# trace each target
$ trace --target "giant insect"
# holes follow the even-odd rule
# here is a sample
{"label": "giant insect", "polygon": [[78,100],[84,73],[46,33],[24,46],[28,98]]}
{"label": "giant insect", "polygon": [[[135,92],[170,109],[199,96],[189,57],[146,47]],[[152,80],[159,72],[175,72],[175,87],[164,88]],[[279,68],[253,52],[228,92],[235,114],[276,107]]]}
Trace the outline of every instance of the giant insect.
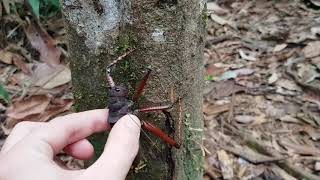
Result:
{"label": "giant insect", "polygon": [[[149,107],[138,109],[133,111],[132,108],[133,104],[138,100],[142,93],[144,89],[151,72],[151,69],[149,69],[138,86],[136,93],[133,98],[133,101],[129,100],[129,95],[128,88],[122,85],[116,85],[111,75],[111,71],[113,66],[114,66],[127,55],[133,51],[131,50],[119,57],[110,64],[107,68],[107,80],[110,89],[108,106],[109,110],[109,115],[108,122],[112,127],[120,118],[129,113],[147,112],[160,111],[164,111],[168,109],[172,108],[172,105],[159,106],[153,107]],[[176,148],[180,148],[180,144],[175,141],[160,129],[151,123],[145,121],[141,121],[141,127],[145,130],[160,138],[165,142],[170,145]]]}

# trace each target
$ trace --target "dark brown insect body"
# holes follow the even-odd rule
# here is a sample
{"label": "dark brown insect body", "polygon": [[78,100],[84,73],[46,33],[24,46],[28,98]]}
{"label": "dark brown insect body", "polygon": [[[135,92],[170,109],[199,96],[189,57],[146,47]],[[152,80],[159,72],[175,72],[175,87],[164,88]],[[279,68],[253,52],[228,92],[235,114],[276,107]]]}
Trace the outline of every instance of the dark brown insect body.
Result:
{"label": "dark brown insect body", "polygon": [[129,113],[132,113],[131,107],[133,103],[131,102],[133,101],[128,100],[128,91],[126,87],[122,86],[113,86],[115,87],[111,87],[110,91],[108,107],[109,109],[109,115],[108,122],[112,125],[116,123],[121,117]]}
{"label": "dark brown insect body", "polygon": [[[128,93],[129,93],[127,87],[120,85],[115,85],[115,84],[110,74],[111,72],[111,67],[124,57],[124,55],[113,61],[107,70],[107,80],[110,87],[109,101],[108,105],[109,111],[109,115],[108,122],[112,127],[120,118],[129,113],[147,112],[160,111],[164,111],[171,108],[173,106],[171,105],[153,107],[149,107],[135,110],[134,111],[130,108],[133,106],[133,102],[136,102],[141,95],[151,72],[150,68],[142,80],[133,99],[133,101],[129,100]],[[167,143],[177,148],[180,148],[180,144],[175,141],[161,130],[149,122],[141,121],[142,128],[157,136],[163,140]]]}

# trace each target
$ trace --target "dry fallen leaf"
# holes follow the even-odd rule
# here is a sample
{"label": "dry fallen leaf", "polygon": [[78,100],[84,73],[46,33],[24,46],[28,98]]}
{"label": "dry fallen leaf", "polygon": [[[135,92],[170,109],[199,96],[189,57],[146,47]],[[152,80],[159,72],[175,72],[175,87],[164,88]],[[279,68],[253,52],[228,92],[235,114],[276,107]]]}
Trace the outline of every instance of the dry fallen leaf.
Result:
{"label": "dry fallen leaf", "polygon": [[235,27],[236,26],[234,22],[232,21],[227,20],[224,18],[215,14],[211,14],[210,17],[212,20],[220,25],[228,25],[232,27]]}
{"label": "dry fallen leaf", "polygon": [[276,73],[272,73],[272,74],[268,79],[268,84],[272,84],[276,82],[279,78],[279,75]]}
{"label": "dry fallen leaf", "polygon": [[240,49],[239,52],[240,57],[245,60],[252,61],[256,61],[257,59],[254,55],[254,53],[248,51],[244,52],[246,51]]}
{"label": "dry fallen leaf", "polygon": [[[35,108],[31,109],[26,109],[24,110],[23,119],[22,117],[21,119],[22,115],[18,116],[8,116],[7,121],[6,119],[6,124],[5,128],[9,131],[19,122],[29,120],[27,121],[40,122],[45,122],[63,112],[70,110],[73,104],[73,100],[71,99],[53,99],[50,104],[50,101],[45,108],[44,105],[35,106]],[[32,96],[35,97],[42,97],[40,96]],[[33,110],[37,108],[37,111]],[[41,112],[39,111],[42,110]]]}
{"label": "dry fallen leaf", "polygon": [[276,83],[276,85],[285,89],[293,91],[302,91],[300,87],[293,81],[292,81],[285,79],[279,79]]}
{"label": "dry fallen leaf", "polygon": [[297,144],[293,143],[288,140],[284,139],[282,139],[278,142],[287,149],[289,153],[294,153],[304,155],[320,155],[320,149],[319,149],[315,147],[310,146],[306,144],[302,145],[303,144]]}
{"label": "dry fallen leaf", "polygon": [[217,152],[218,157],[220,165],[220,166],[222,173],[224,179],[233,179],[234,175],[233,168],[233,162],[232,160],[224,150],[220,150],[218,151]]}
{"label": "dry fallen leaf", "polygon": [[203,112],[207,115],[211,115],[220,114],[220,113],[228,111],[230,108],[230,103],[226,103],[228,104],[219,105],[213,104],[208,104],[203,106]]}
{"label": "dry fallen leaf", "polygon": [[215,66],[214,64],[210,64],[206,69],[206,74],[209,75],[214,76],[212,77],[220,76],[223,72],[224,74],[224,72],[226,68],[220,67]]}
{"label": "dry fallen leaf", "polygon": [[8,117],[16,119],[22,119],[26,117],[31,115],[38,114],[42,113],[46,109],[50,102],[51,98],[47,96],[43,95],[39,95],[41,96],[33,96],[24,100],[18,101],[12,104],[8,109],[6,113]]}
{"label": "dry fallen leaf", "polygon": [[273,52],[279,52],[285,49],[288,45],[289,44],[287,44],[283,43],[285,44],[280,44],[275,46],[273,50]]}
{"label": "dry fallen leaf", "polygon": [[31,73],[31,72],[30,68],[29,68],[24,60],[25,59],[21,56],[17,55],[15,56],[13,56],[13,61],[14,65],[16,65],[19,69],[26,74],[30,75]]}
{"label": "dry fallen leaf", "polygon": [[315,164],[314,170],[315,169],[316,171],[320,171],[320,162],[318,160]]}
{"label": "dry fallen leaf", "polygon": [[255,71],[252,69],[246,68],[242,68],[240,69],[227,71],[221,75],[218,79],[218,81],[222,81],[236,78],[239,76],[244,76],[253,74]]}
{"label": "dry fallen leaf", "polygon": [[272,164],[271,167],[272,171],[276,173],[278,175],[284,179],[282,180],[297,180],[297,179],[288,174],[285,170],[282,169],[278,166],[274,164]]}
{"label": "dry fallen leaf", "polygon": [[313,41],[309,43],[308,44],[303,50],[303,52],[306,58],[312,58],[320,55],[320,41]]}
{"label": "dry fallen leaf", "polygon": [[26,86],[26,84],[31,84],[31,77],[23,72],[18,72],[14,74],[13,74],[11,78],[12,79],[10,79],[13,84],[17,84],[21,86]]}
{"label": "dry fallen leaf", "polygon": [[320,56],[316,57],[311,60],[312,64],[315,64],[313,65],[317,66],[318,69],[320,69]]}
{"label": "dry fallen leaf", "polygon": [[12,60],[15,54],[9,51],[3,50],[1,50],[0,53],[0,61],[7,64],[12,64]]}
{"label": "dry fallen leaf", "polygon": [[212,83],[210,87],[211,90],[209,91],[204,95],[207,99],[212,100],[218,99],[224,97],[232,95],[232,93],[235,93],[243,91],[246,89],[245,87],[235,84],[235,82],[230,80],[229,81],[225,81],[217,82]]}
{"label": "dry fallen leaf", "polygon": [[29,94],[36,95],[40,95],[49,94],[54,96],[55,95],[61,95],[63,93],[67,92],[71,85],[65,84],[67,85],[63,85],[50,89],[46,89],[37,87],[33,87],[29,88]]}
{"label": "dry fallen leaf", "polygon": [[268,119],[265,114],[261,113],[259,115],[255,117],[255,121],[251,124],[255,125],[259,125],[262,124],[269,121],[268,120]]}
{"label": "dry fallen leaf", "polygon": [[306,125],[300,130],[306,133],[310,136],[312,140],[317,141],[320,139],[320,130],[318,129],[316,129],[311,126],[308,126]]}
{"label": "dry fallen leaf", "polygon": [[47,90],[52,89],[65,84],[71,81],[71,72],[69,68],[61,64],[57,65],[51,66],[45,63],[37,63],[33,64],[29,64],[25,67],[28,69],[32,69],[32,73],[29,75],[25,73],[19,73],[21,72],[16,73],[11,77],[12,81],[19,84],[20,86],[24,86],[29,84],[33,84],[35,86],[40,87]]}
{"label": "dry fallen leaf", "polygon": [[208,12],[214,12],[214,13],[219,15],[223,15],[228,13],[228,10],[225,9],[221,7],[214,2],[208,2],[207,4],[207,8]]}
{"label": "dry fallen leaf", "polygon": [[49,66],[48,64],[44,63],[39,63],[34,66],[34,72],[32,76],[32,80],[35,85],[41,87],[45,89],[51,89],[56,87],[67,83],[71,81],[71,73],[70,69],[60,64],[61,65]]}
{"label": "dry fallen leaf", "polygon": [[48,121],[50,119],[54,117],[59,114],[68,110],[72,107],[73,103],[73,100],[71,99],[60,99],[62,100],[57,99],[59,100],[57,103],[57,101],[49,105],[45,111],[39,117],[37,121],[42,122]]}
{"label": "dry fallen leaf", "polygon": [[320,0],[310,0],[313,4],[319,7],[320,7]]}
{"label": "dry fallen leaf", "polygon": [[60,63],[60,57],[62,53],[60,49],[56,46],[56,42],[55,41],[39,24],[32,22],[25,28],[25,32],[27,37],[31,44],[40,54],[40,60],[47,63],[51,65],[56,65]]}
{"label": "dry fallen leaf", "polygon": [[320,35],[320,26],[314,26],[316,27],[312,27],[311,30],[312,35],[316,37],[316,36]]}
{"label": "dry fallen leaf", "polygon": [[300,77],[303,82],[308,83],[309,83],[315,80],[315,79],[320,77],[320,75],[317,71],[316,67],[310,64],[309,64],[299,63],[301,64],[297,64],[297,71],[298,71],[297,73],[299,77]]}
{"label": "dry fallen leaf", "polygon": [[286,115],[284,116],[279,118],[282,122],[295,123],[301,123],[299,124],[303,123],[298,119],[294,117],[293,117],[290,115]]}
{"label": "dry fallen leaf", "polygon": [[261,124],[267,122],[267,120],[264,114],[261,113],[259,116],[243,115],[238,115],[234,117],[235,119],[238,123],[247,124],[251,124],[256,125]]}
{"label": "dry fallen leaf", "polygon": [[286,115],[287,113],[284,108],[279,108],[279,106],[277,106],[274,104],[270,103],[266,103],[265,106],[265,112],[267,116],[271,118],[278,119]]}
{"label": "dry fallen leaf", "polygon": [[[57,158],[59,159],[59,161],[63,167],[67,167],[70,170],[78,170],[83,169],[85,168],[85,164],[83,160],[76,159],[72,157],[65,154],[61,154],[61,155],[59,154]],[[56,159],[55,160],[56,162]]]}
{"label": "dry fallen leaf", "polygon": [[255,121],[256,116],[255,118],[255,116],[245,115],[238,115],[234,117],[236,121],[240,123],[246,124],[253,123],[251,122]]}

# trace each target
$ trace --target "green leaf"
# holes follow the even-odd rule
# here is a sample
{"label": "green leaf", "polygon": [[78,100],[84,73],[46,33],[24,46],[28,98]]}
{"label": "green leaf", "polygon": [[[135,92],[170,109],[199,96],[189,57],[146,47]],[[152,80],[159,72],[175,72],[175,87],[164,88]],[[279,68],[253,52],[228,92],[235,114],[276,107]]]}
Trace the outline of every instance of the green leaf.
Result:
{"label": "green leaf", "polygon": [[32,9],[34,13],[38,18],[40,14],[40,0],[28,0],[28,2]]}
{"label": "green leaf", "polygon": [[215,78],[211,75],[207,75],[206,77],[205,75],[205,80],[208,81],[214,81]]}
{"label": "green leaf", "polygon": [[59,0],[47,0],[49,3],[50,4],[55,8],[58,9],[60,9],[60,4]]}
{"label": "green leaf", "polygon": [[7,103],[11,102],[10,101],[10,97],[9,94],[3,86],[4,85],[0,84],[0,99],[2,99]]}
{"label": "green leaf", "polygon": [[60,12],[61,7],[60,2],[59,0],[39,0],[40,2],[40,16],[45,19],[49,18],[56,15],[56,14]]}

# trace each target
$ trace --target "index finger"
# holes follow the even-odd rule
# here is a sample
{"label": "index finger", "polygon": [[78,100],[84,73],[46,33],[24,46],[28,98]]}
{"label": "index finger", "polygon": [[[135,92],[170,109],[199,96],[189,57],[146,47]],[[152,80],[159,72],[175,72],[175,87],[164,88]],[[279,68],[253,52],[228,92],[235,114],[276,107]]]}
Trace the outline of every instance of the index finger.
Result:
{"label": "index finger", "polygon": [[36,140],[41,140],[49,144],[53,151],[53,155],[59,153],[64,147],[87,137],[94,133],[99,132],[110,129],[110,125],[107,123],[108,113],[108,109],[97,109],[99,110],[94,110],[71,114],[59,117],[52,120],[37,130],[28,137],[33,138]]}

